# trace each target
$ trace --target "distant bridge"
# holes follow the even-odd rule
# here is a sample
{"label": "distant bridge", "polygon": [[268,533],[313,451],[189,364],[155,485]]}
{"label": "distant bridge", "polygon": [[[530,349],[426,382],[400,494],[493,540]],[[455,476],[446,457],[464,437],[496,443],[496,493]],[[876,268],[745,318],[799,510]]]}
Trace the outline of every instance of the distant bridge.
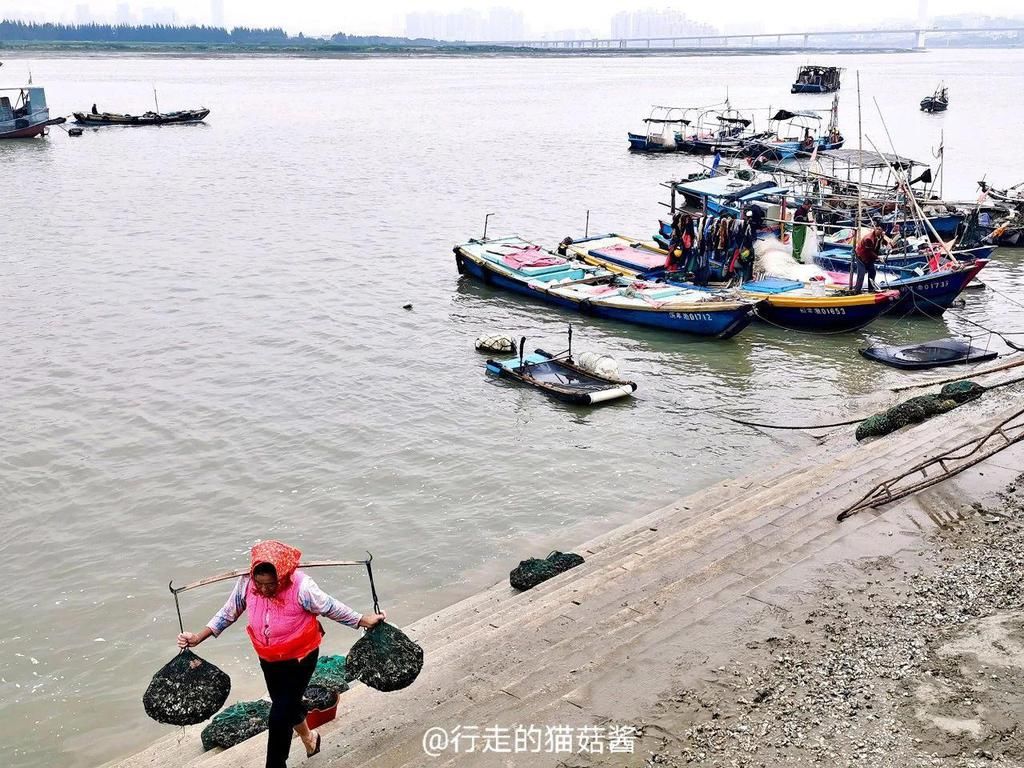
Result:
{"label": "distant bridge", "polygon": [[927,47],[927,36],[937,34],[997,33],[1015,35],[1018,42],[1024,42],[1024,27],[1002,28],[983,27],[965,28],[950,28],[931,27],[912,29],[881,29],[714,35],[704,35],[669,37],[609,38],[560,40],[474,41],[467,41],[465,45],[529,48],[587,49],[662,49],[685,48],[725,48],[742,46],[752,48],[810,48],[812,41],[824,42],[828,38],[853,37],[883,38],[887,39],[906,38],[913,42],[912,47],[923,49]]}

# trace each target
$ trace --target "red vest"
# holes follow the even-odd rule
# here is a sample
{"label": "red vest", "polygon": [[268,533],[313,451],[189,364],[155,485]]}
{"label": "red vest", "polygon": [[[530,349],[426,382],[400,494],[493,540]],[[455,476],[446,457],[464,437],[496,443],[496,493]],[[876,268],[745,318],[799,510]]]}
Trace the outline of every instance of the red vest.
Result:
{"label": "red vest", "polygon": [[315,615],[308,612],[299,604],[298,595],[300,586],[305,577],[299,570],[292,574],[289,585],[270,599],[256,591],[254,581],[250,578],[246,591],[246,605],[248,616],[247,630],[255,650],[260,659],[273,662],[303,658],[318,647],[324,632]]}

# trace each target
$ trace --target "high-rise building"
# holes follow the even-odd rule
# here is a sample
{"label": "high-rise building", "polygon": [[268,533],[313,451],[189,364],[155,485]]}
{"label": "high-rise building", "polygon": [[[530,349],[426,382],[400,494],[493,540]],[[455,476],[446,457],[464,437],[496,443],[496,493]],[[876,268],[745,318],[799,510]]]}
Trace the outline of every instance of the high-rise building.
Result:
{"label": "high-rise building", "polygon": [[428,12],[419,12],[407,14],[405,22],[405,35],[410,38],[426,38],[451,41],[514,40],[522,39],[525,35],[525,25],[522,12],[506,7],[493,7],[488,10],[486,17],[478,11],[470,9],[444,14]]}
{"label": "high-rise building", "polygon": [[489,10],[487,21],[484,30],[483,40],[500,41],[512,41],[525,39],[525,28],[524,17],[522,13],[507,7],[494,7]]}
{"label": "high-rise building", "polygon": [[624,11],[617,14],[612,18],[611,33],[612,38],[651,38],[696,36],[715,33],[715,28],[710,25],[690,19],[685,14],[670,9],[660,10],[646,9],[637,11]]}

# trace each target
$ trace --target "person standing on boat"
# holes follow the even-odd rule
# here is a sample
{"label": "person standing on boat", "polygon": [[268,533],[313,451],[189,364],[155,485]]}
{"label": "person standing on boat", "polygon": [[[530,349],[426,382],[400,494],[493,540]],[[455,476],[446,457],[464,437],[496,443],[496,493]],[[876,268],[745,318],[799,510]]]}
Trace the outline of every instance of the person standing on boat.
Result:
{"label": "person standing on boat", "polygon": [[211,636],[218,636],[248,609],[248,633],[260,662],[272,704],[270,708],[266,768],[285,768],[294,729],[302,741],[309,757],[320,751],[320,735],[307,727],[305,720],[307,712],[302,703],[303,695],[316,667],[323,630],[317,618],[323,616],[354,628],[371,628],[386,618],[385,614],[360,614],[323,592],[311,578],[298,569],[301,551],[276,540],[258,543],[252,548],[249,574],[239,578],[226,604],[199,633],[182,632],[176,641],[180,648],[194,647]]}
{"label": "person standing on boat", "polygon": [[805,199],[796,210],[793,218],[794,222],[793,233],[793,258],[800,263],[804,263],[801,255],[803,250],[810,225],[813,219],[811,211],[812,205],[810,199]]}
{"label": "person standing on boat", "polygon": [[855,257],[854,264],[857,275],[855,289],[857,293],[862,292],[865,276],[868,278],[869,290],[877,290],[876,279],[876,264],[882,244],[885,239],[884,231],[880,224],[876,223],[871,231],[858,242],[855,249]]}

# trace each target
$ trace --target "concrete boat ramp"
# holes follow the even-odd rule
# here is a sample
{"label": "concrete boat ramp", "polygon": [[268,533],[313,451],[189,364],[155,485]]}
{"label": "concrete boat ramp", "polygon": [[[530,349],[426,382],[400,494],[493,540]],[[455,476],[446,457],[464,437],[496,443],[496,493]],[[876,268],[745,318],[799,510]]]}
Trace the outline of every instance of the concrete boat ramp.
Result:
{"label": "concrete boat ramp", "polygon": [[[982,435],[1024,404],[1018,386],[997,392],[920,425],[865,444],[854,444],[852,427],[837,431],[813,452],[709,488],[572,549],[585,557],[587,563],[524,594],[503,583],[403,628],[425,649],[426,664],[418,681],[405,691],[383,694],[358,685],[342,697],[337,720],[322,727],[322,753],[308,761],[309,765],[390,768],[401,766],[643,766],[649,754],[637,740],[635,754],[578,755],[536,751],[483,737],[486,730],[508,735],[529,727],[598,727],[602,732],[643,721],[668,691],[714,667],[744,642],[752,627],[764,628],[807,600],[819,583],[843,579],[843,568],[860,559],[888,555],[907,557],[924,546],[924,533],[970,512],[970,502],[1006,485],[1024,467],[1022,441],[951,480],[882,509],[863,511],[839,524],[835,517],[877,483],[940,451]],[[237,768],[264,764],[265,733],[223,753],[202,753],[198,726],[173,733],[140,753],[109,765],[119,768]],[[435,744],[437,757],[424,754],[424,735],[433,728],[448,735]],[[479,742],[463,738],[456,753],[450,735],[461,726],[463,735],[477,729]],[[306,764],[300,742],[295,741],[290,765]]]}

